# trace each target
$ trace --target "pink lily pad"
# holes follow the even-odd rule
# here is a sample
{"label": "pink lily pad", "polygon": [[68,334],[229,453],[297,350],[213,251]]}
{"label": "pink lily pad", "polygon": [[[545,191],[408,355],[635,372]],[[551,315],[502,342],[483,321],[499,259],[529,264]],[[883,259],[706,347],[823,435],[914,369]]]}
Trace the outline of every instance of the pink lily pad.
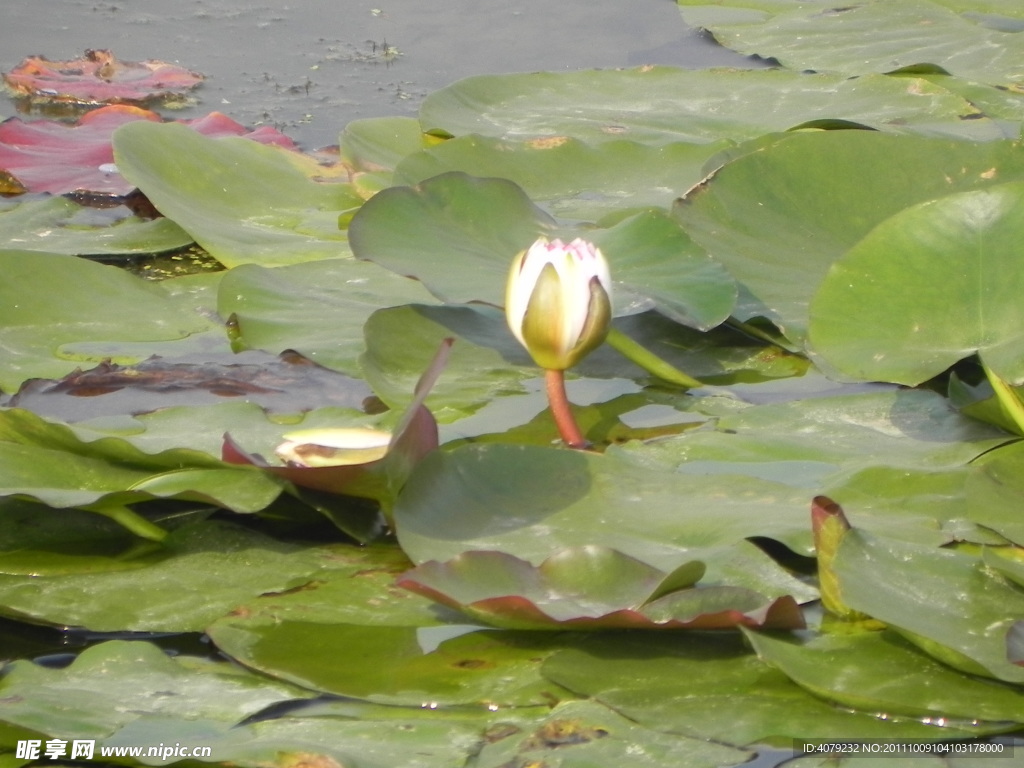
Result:
{"label": "pink lily pad", "polygon": [[693,586],[705,571],[702,562],[687,562],[669,574],[611,548],[596,546],[582,546],[562,550],[537,565],[500,551],[468,551],[446,562],[428,561],[405,573],[396,581],[397,585],[495,626],[517,629],[619,629],[704,630],[743,627],[779,629],[804,628],[804,618],[797,602],[789,595],[771,599],[746,588],[723,586]]}
{"label": "pink lily pad", "polygon": [[41,56],[28,57],[12,70],[4,75],[4,80],[17,96],[29,98],[37,102],[89,105],[112,104],[130,104],[139,105],[181,96],[201,83],[205,79],[202,75],[169,63],[155,60],[136,62],[118,60],[110,50],[87,50],[82,58],[66,61],[53,61]]}
{"label": "pink lily pad", "polygon": [[[88,112],[74,125],[48,120],[26,121],[19,118],[11,118],[0,123],[0,178],[8,176],[25,191],[107,197],[125,197],[135,189],[116,169],[110,137],[117,128],[127,123],[143,120],[162,123],[162,118],[154,112],[129,105],[112,105]],[[225,115],[215,112],[203,117],[180,122],[209,137],[241,136],[262,143],[296,149],[293,141],[275,129],[267,126],[251,131]]]}
{"label": "pink lily pad", "polygon": [[390,512],[389,506],[411,470],[423,457],[438,447],[439,439],[437,422],[430,411],[423,404],[446,363],[453,339],[449,338],[443,341],[432,361],[416,385],[414,398],[402,416],[381,458],[332,466],[319,466],[273,465],[260,455],[251,453],[242,448],[229,434],[225,434],[221,458],[229,463],[254,465],[297,486],[330,493],[375,499],[381,503],[387,516]]}

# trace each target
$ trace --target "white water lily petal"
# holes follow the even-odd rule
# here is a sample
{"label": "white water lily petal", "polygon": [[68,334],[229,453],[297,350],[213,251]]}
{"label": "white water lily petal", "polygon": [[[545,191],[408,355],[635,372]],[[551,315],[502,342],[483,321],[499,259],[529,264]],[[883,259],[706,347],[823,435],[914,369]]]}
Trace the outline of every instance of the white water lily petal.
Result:
{"label": "white water lily petal", "polygon": [[390,432],[366,428],[323,428],[291,432],[284,435],[286,441],[275,449],[276,455],[288,464],[306,467],[344,466],[363,464],[381,459],[387,452],[393,436]]}

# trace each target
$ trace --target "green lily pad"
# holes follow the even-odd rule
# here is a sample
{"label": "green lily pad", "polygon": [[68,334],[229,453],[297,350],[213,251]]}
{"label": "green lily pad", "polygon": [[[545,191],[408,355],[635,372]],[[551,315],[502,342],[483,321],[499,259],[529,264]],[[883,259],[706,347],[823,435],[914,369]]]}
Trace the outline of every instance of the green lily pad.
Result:
{"label": "green lily pad", "polygon": [[587,768],[591,766],[627,765],[639,768],[691,768],[742,763],[750,757],[749,753],[705,740],[651,730],[635,723],[600,703],[589,701],[568,701],[555,706],[547,718],[525,730],[485,745],[478,758],[479,768],[500,768],[511,765],[556,765],[565,768]]}
{"label": "green lily pad", "polygon": [[255,512],[268,506],[282,490],[282,484],[253,469],[232,466],[202,452],[179,448],[151,454],[117,437],[103,437],[93,441],[82,440],[69,426],[44,420],[28,411],[17,409],[0,409],[0,452],[6,472],[0,477],[0,496],[19,496],[31,498],[55,507],[70,507],[103,504],[121,505],[156,498],[188,498],[227,507],[239,512]]}
{"label": "green lily pad", "polygon": [[405,406],[415,382],[429,360],[431,352],[446,336],[455,338],[447,368],[448,374],[439,381],[427,404],[440,422],[449,422],[473,412],[497,397],[522,392],[525,380],[538,376],[536,366],[511,334],[501,313],[490,308],[407,305],[378,311],[371,316],[365,325],[366,351],[360,361],[363,374],[377,395],[392,408]]}
{"label": "green lily pad", "polygon": [[0,201],[0,248],[26,250],[34,250],[71,255],[114,256],[157,253],[184,248],[192,243],[192,238],[170,219],[164,218],[145,220],[131,214],[125,208],[120,216],[102,217],[96,215],[95,209],[85,208],[61,195],[26,201]]}
{"label": "green lily pad", "polygon": [[823,117],[859,123],[875,129],[903,133],[912,132],[977,139],[1004,138],[1000,126],[980,116],[977,109],[961,97],[924,79],[870,75],[854,78],[842,75],[789,72],[782,70],[682,70],[669,67],[647,66],[641,68],[474,76],[430,94],[422,104],[419,117],[423,131],[448,136],[479,134],[513,141],[566,136],[591,143],[625,139],[652,146],[674,142],[744,141],[775,131],[783,131]]}
{"label": "green lily pad", "polygon": [[805,639],[743,630],[761,659],[777,667],[795,682],[817,696],[860,711],[941,720],[961,729],[979,727],[993,731],[1024,720],[1024,689],[964,675],[932,659],[892,631],[866,632],[855,634],[824,634]]}
{"label": "green lily pad", "polygon": [[745,538],[760,536],[781,540],[796,551],[811,552],[807,493],[778,483],[739,476],[696,477],[643,469],[611,457],[547,447],[491,443],[465,446],[428,456],[414,471],[396,505],[395,518],[400,545],[415,563],[449,559],[469,550],[498,550],[538,565],[560,548],[595,545],[613,548],[666,572],[685,560],[701,560],[707,564],[706,584],[744,587],[771,598],[790,594],[802,600],[815,595],[811,588],[786,574]]}
{"label": "green lily pad", "polygon": [[702,478],[741,476],[760,479],[804,490],[801,508],[806,511],[814,494],[824,489],[858,518],[858,525],[891,535],[936,545],[955,539],[980,536],[963,511],[968,474],[963,465],[1006,441],[1007,436],[996,429],[957,414],[943,397],[930,392],[881,389],[860,394],[842,395],[742,407],[734,413],[721,415],[708,427],[646,443],[632,442],[609,449],[609,453],[642,467]]}
{"label": "green lily pad", "polygon": [[912,738],[925,739],[963,738],[986,732],[976,725],[947,723],[943,728],[911,718],[877,718],[874,712],[860,712],[837,707],[811,694],[750,652],[740,637],[721,633],[688,634],[684,641],[668,635],[600,633],[575,642],[543,662],[542,674],[570,690],[605,704],[644,726],[737,746],[771,743],[791,748],[794,739]]}
{"label": "green lily pad", "polygon": [[545,633],[486,630],[451,636],[430,628],[324,623],[259,616],[252,619],[228,617],[211,625],[207,631],[218,648],[242,664],[280,679],[319,691],[392,705],[433,707],[464,704],[503,706],[533,706],[561,699],[564,690],[540,677],[538,670],[543,659],[558,648],[558,642]]}
{"label": "green lily pad", "polygon": [[[487,721],[475,722],[437,711],[406,708],[393,708],[396,712],[390,716],[358,717],[303,716],[301,711],[293,715],[248,723],[204,738],[185,736],[180,723],[170,722],[153,726],[139,721],[103,741],[106,746],[185,743],[210,745],[212,755],[201,762],[256,768],[300,768],[311,765],[328,766],[358,766],[362,768],[391,768],[402,765],[414,765],[418,768],[444,768],[463,764],[480,749]],[[164,765],[160,760],[142,760],[143,764]]]}
{"label": "green lily pad", "polygon": [[275,703],[309,697],[308,693],[287,684],[257,677],[226,664],[186,657],[171,658],[150,642],[109,641],[83,651],[67,669],[52,669],[21,660],[10,664],[0,685],[0,720],[61,739],[98,739],[140,718],[157,716],[183,722],[199,720],[228,727]]}
{"label": "green lily pad", "polygon": [[398,183],[416,184],[443,172],[460,171],[480,177],[501,177],[515,182],[540,206],[558,219],[598,221],[605,216],[648,207],[670,207],[672,201],[704,177],[704,165],[712,156],[729,146],[731,142],[694,143],[678,142],[655,146],[629,141],[610,141],[592,145],[578,139],[563,136],[520,141],[512,141],[486,136],[471,135],[457,137],[408,155],[397,166],[394,177]]}
{"label": "green lily pad", "polygon": [[1019,244],[1024,237],[1024,183],[1018,182],[947,196],[911,207],[882,222],[833,265],[812,302],[810,339],[816,351],[839,370],[855,377],[914,385],[936,375],[957,362],[976,353],[997,376],[1011,383],[1024,383],[1024,319],[1018,299],[1024,286],[1018,276]]}
{"label": "green lily pad", "polygon": [[580,628],[717,629],[741,625],[801,628],[804,620],[797,604],[788,595],[771,602],[752,591],[725,587],[690,588],[704,574],[704,564],[690,561],[667,573],[606,547],[588,546],[560,550],[535,568],[526,561],[501,552],[468,551],[445,563],[428,560],[400,577],[397,584],[495,626],[530,629]]}
{"label": "green lily pad", "polygon": [[[363,324],[376,309],[412,303],[429,304],[434,300],[419,283],[399,276],[376,265],[349,259],[333,259],[275,268],[245,264],[228,271],[221,280],[217,303],[218,312],[225,318],[233,317],[237,331],[235,345],[266,350],[274,353],[293,348],[323,366],[351,375],[360,375],[358,357],[364,351]],[[411,386],[403,392],[407,398],[412,390]]]}
{"label": "green lily pad", "polygon": [[379,117],[354,120],[346,124],[339,137],[339,148],[342,159],[356,171],[371,173],[393,171],[403,158],[438,141],[433,137],[423,135],[417,119],[409,117]]}
{"label": "green lily pad", "polygon": [[228,622],[238,622],[237,616],[259,622],[292,620],[328,624],[335,623],[372,626],[430,627],[441,625],[447,612],[439,611],[435,604],[420,596],[395,586],[395,579],[410,568],[411,563],[401,550],[392,544],[373,544],[361,546],[339,544],[325,547],[315,552],[317,569],[309,571],[309,579],[297,587],[278,591],[267,591],[238,606],[234,617]]}
{"label": "green lily pad", "polygon": [[128,570],[141,568],[163,559],[168,553],[152,542],[142,543],[117,523],[102,516],[79,510],[55,510],[33,502],[8,498],[0,501],[0,574],[39,577],[70,574]]}
{"label": "green lily pad", "polygon": [[[874,227],[905,208],[956,192],[990,187],[999,182],[1024,179],[1024,160],[1015,141],[975,143],[882,134],[868,131],[827,131],[795,134],[750,146],[756,149],[728,163],[679,202],[673,212],[692,238],[734,275],[740,285],[740,298],[734,316],[743,321],[763,316],[779,327],[790,340],[801,345],[807,333],[808,305],[832,264]],[[861,335],[861,327],[853,317],[844,315],[845,326]],[[827,307],[836,314],[852,309],[846,303]]]}
{"label": "green lily pad", "polygon": [[[0,388],[13,393],[28,378],[60,378],[86,362],[100,363],[104,358],[117,357],[119,362],[136,362],[155,353],[171,355],[187,339],[220,329],[159,284],[145,281],[116,268],[56,254],[28,251],[0,250],[0,271],[5,276],[0,285],[0,350],[4,350],[0,367]],[[87,350],[86,343],[94,345],[92,351]]]}
{"label": "green lily pad", "polygon": [[349,237],[354,254],[359,258],[372,261],[396,273],[417,278],[437,297],[448,303],[483,301],[499,306],[503,305],[506,277],[514,255],[532,245],[539,235],[553,231],[554,221],[533,204],[519,187],[508,180],[476,178],[452,171],[413,187],[392,187],[377,194],[360,209],[349,226]]}
{"label": "green lily pad", "polygon": [[272,266],[348,255],[345,232],[338,229],[338,216],[359,206],[363,201],[347,183],[320,183],[312,180],[287,150],[239,138],[209,139],[180,124],[139,121],[125,125],[114,134],[115,161],[120,172],[143,192],[161,213],[175,221],[217,260],[228,267],[249,263]]}
{"label": "green lily pad", "polygon": [[[446,303],[483,302],[502,307],[508,270],[514,256],[531,245],[540,234],[551,234],[556,223],[532,204],[520,188],[508,180],[475,178],[456,171],[426,180],[415,187],[394,187],[377,194],[356,214],[349,228],[354,254],[403,275],[415,276]],[[609,262],[616,287],[616,307],[619,314],[629,314],[654,307],[673,319],[703,330],[719,324],[730,314],[735,297],[733,280],[721,266],[709,259],[669,217],[654,210],[631,217],[608,229],[581,233],[601,248]]]}
{"label": "green lily pad", "polygon": [[[181,632],[203,630],[207,624],[262,594],[283,591],[315,580],[321,570],[331,568],[331,551],[283,543],[232,524],[210,521],[188,524],[170,533],[162,543],[163,549],[144,548],[123,551],[120,556],[131,568],[94,570],[79,568],[40,574],[32,571],[30,557],[22,554],[22,575],[0,575],[0,614],[60,626],[77,626],[100,632],[121,631]],[[44,546],[37,564],[52,571],[53,558]],[[64,551],[89,553],[89,547],[67,545]],[[133,594],[133,599],[125,601],[124,594]]]}
{"label": "green lily pad", "polygon": [[993,120],[1001,127],[1005,138],[1016,139],[1021,135],[1022,124],[1020,111],[1024,98],[1019,88],[1010,88],[974,82],[938,72],[931,73],[923,72],[920,76],[937,85],[960,95]]}
{"label": "green lily pad", "polygon": [[858,525],[880,535],[930,546],[940,546],[961,540],[982,544],[1004,544],[1006,540],[990,528],[975,521],[969,511],[973,470],[969,467],[935,470],[911,469],[896,467],[875,466],[831,479],[820,488],[855,514]]}
{"label": "green lily pad", "polygon": [[[1018,588],[996,575],[977,557],[969,554],[879,538],[857,531],[844,536],[833,565],[842,599],[852,608],[888,624],[927,651],[956,666],[961,659],[966,671],[1024,684],[1024,670],[1006,660],[1007,633],[1015,622],[1024,619],[1024,596]],[[943,653],[943,648],[952,649],[952,653]]]}
{"label": "green lily pad", "polygon": [[[986,566],[1017,585],[1024,586],[1024,560],[1021,556],[1024,552],[1019,548],[985,548],[982,552],[982,560]],[[1011,625],[1008,637],[1016,633],[1015,625]]]}
{"label": "green lily pad", "polygon": [[607,229],[586,233],[609,259],[615,288],[615,302],[618,314],[631,314],[652,308],[680,324],[700,330],[708,330],[725,321],[735,306],[737,290],[733,278],[720,263],[713,260],[666,214],[660,211],[647,211],[632,216]]}
{"label": "green lily pad", "polygon": [[[683,19],[709,30],[720,44],[746,54],[771,58],[791,69],[859,75],[869,72],[887,72],[926,63],[970,79],[1004,85],[1024,82],[1024,55],[1014,29],[1001,29],[985,23],[985,15],[962,12],[975,10],[979,4],[955,0],[883,2],[863,2],[850,7],[836,8],[819,3],[776,3],[767,14],[764,4],[742,0],[721,4],[731,12],[715,23],[706,0],[680,0]],[[991,3],[993,13],[1001,12],[1008,22],[1024,23],[1019,7]]]}
{"label": "green lily pad", "polygon": [[967,480],[966,492],[967,515],[973,522],[991,529],[1019,545],[1024,547],[1024,524],[1020,512],[1021,500],[1024,496],[1024,442],[1015,442],[979,458],[972,468],[972,473]]}
{"label": "green lily pad", "polygon": [[[192,743],[210,744],[214,761],[255,768],[273,765],[283,768],[297,768],[314,762],[375,768],[414,765],[418,768],[447,768],[470,760],[480,768],[514,765],[513,761],[546,759],[546,765],[591,766],[598,764],[625,764],[658,768],[707,768],[738,763],[748,758],[749,753],[718,744],[640,727],[598,703],[569,701],[550,707],[522,707],[502,709],[440,707],[436,709],[380,706],[352,700],[305,706],[282,717],[249,723]],[[172,743],[183,738],[174,721],[137,720],[104,741],[104,745]]]}
{"label": "green lily pad", "polygon": [[663,468],[690,474],[748,473],[800,487],[815,488],[835,473],[848,473],[875,466],[930,469],[952,469],[963,465],[1008,440],[1000,430],[959,415],[942,396],[926,391],[897,390],[880,387],[870,391],[747,406],[717,419],[713,428],[647,444],[635,443],[617,447],[614,452],[651,468]]}

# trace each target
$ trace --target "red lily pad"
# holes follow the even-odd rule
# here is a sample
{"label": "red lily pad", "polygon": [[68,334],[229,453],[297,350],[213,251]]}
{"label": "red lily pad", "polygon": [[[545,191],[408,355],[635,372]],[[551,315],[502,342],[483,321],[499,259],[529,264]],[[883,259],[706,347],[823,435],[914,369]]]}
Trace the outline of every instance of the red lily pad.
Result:
{"label": "red lily pad", "polygon": [[182,96],[203,82],[204,76],[179,66],[156,60],[136,62],[118,60],[110,50],[87,50],[82,58],[66,61],[53,61],[41,56],[28,57],[12,70],[4,75],[4,81],[17,95],[38,102],[84,105],[121,104],[140,105]]}
{"label": "red lily pad", "polygon": [[402,575],[395,584],[494,626],[517,629],[726,629],[740,626],[780,629],[804,628],[803,614],[795,600],[787,595],[773,600],[746,588],[723,586],[694,587],[705,570],[699,561],[686,562],[669,574],[611,548],[591,545],[560,550],[537,566],[500,551],[467,551],[446,562],[428,561]]}
{"label": "red lily pad", "polygon": [[442,343],[429,366],[416,385],[413,399],[405,411],[392,435],[383,456],[374,460],[339,464],[335,466],[287,466],[273,465],[260,455],[250,453],[240,446],[229,434],[225,434],[221,458],[228,463],[249,464],[263,468],[266,472],[289,481],[298,486],[324,492],[375,499],[383,505],[385,514],[390,517],[390,505],[414,465],[439,445],[438,425],[432,413],[424,406],[424,402],[446,363],[453,339],[447,338]]}
{"label": "red lily pad", "polygon": [[[127,123],[143,120],[162,122],[162,118],[154,112],[129,105],[112,105],[86,113],[75,125],[49,120],[26,121],[19,118],[11,118],[0,123],[0,189],[10,189],[10,193],[21,191],[120,198],[129,195],[135,188],[117,171],[111,141],[114,130]],[[253,131],[222,114],[215,112],[203,117],[180,122],[209,137],[240,136],[262,143],[296,149],[293,141],[275,129],[265,126]]]}

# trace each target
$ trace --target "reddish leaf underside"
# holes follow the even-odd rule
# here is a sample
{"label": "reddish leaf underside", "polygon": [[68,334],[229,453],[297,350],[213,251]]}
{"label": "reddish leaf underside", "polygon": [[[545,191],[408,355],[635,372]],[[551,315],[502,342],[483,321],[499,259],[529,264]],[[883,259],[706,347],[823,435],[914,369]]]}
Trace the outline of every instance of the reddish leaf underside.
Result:
{"label": "reddish leaf underside", "polygon": [[[805,627],[803,613],[792,595],[769,599],[745,589],[725,586],[686,587],[648,602],[640,594],[632,605],[615,604],[630,590],[608,593],[603,579],[596,578],[594,588],[581,595],[578,581],[569,573],[564,585],[556,575],[553,582],[543,565],[537,566],[501,551],[469,551],[446,562],[427,561],[397,578],[396,585],[495,626],[541,629],[636,629],[695,630],[739,628],[796,629]],[[592,547],[579,547],[552,556],[575,558],[584,571],[594,563]],[[618,573],[616,559],[633,560],[622,553],[600,548],[613,557],[605,562]]]}
{"label": "reddish leaf underside", "polygon": [[468,613],[496,625],[546,627],[552,629],[577,629],[581,630],[604,629],[708,630],[737,628],[741,626],[753,629],[802,629],[805,625],[801,610],[792,596],[786,595],[771,601],[755,611],[725,610],[699,614],[691,617],[662,620],[654,620],[637,610],[621,608],[599,616],[583,616],[561,619],[553,618],[525,596],[513,595],[485,599],[466,605],[461,605],[409,578],[402,577],[396,581],[396,585],[448,606]]}
{"label": "reddish leaf underside", "polygon": [[[159,114],[129,105],[112,105],[88,112],[74,126],[51,120],[25,121],[19,118],[11,118],[0,123],[0,176],[10,176],[9,183],[20,186],[23,191],[56,194],[86,194],[111,197],[124,197],[135,189],[116,169],[111,141],[113,133],[120,125],[141,120],[163,122]],[[296,146],[287,136],[268,126],[251,131],[225,115],[214,112],[202,117],[182,122],[198,132],[212,138],[237,136],[294,150]]]}
{"label": "reddish leaf underside", "polygon": [[272,475],[286,480],[297,486],[334,494],[360,495],[356,491],[356,483],[367,475],[381,470],[384,465],[384,459],[363,464],[329,467],[302,467],[270,465],[263,457],[247,452],[226,433],[222,449],[222,459],[226,462],[234,464],[250,464],[261,468]]}

